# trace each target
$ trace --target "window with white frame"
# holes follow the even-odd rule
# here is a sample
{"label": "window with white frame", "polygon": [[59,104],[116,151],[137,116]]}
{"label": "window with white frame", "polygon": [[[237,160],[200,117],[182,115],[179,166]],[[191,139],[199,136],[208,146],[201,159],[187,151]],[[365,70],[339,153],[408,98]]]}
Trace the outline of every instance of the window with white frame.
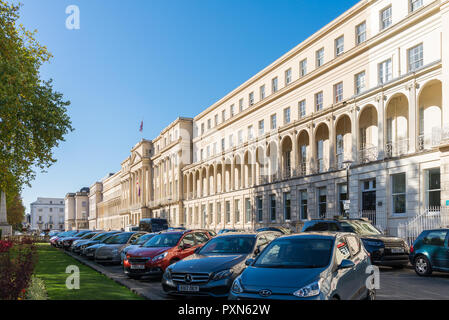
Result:
{"label": "window with white frame", "polygon": [[307,59],[305,59],[300,62],[300,73],[301,77],[304,77],[307,73]]}
{"label": "window with white frame", "polygon": [[284,207],[284,220],[286,221],[290,221],[291,219],[291,196],[290,192],[285,192],[283,193]]}
{"label": "window with white frame", "polygon": [[217,151],[217,144],[215,141],[213,144],[213,155],[216,155]]}
{"label": "window with white frame", "polygon": [[254,92],[251,92],[249,95],[249,100],[248,102],[249,106],[255,105],[254,104]]}
{"label": "window with white frame", "polygon": [[231,221],[231,214],[230,201],[226,201],[225,203],[226,217],[226,223],[230,223]]}
{"label": "window with white frame", "polygon": [[334,85],[334,103],[338,103],[342,101],[343,99],[343,82],[341,82]]}
{"label": "window with white frame", "polygon": [[208,119],[207,122],[207,127],[209,131],[211,128],[211,119]]}
{"label": "window with white frame", "polygon": [[207,158],[211,157],[210,156],[210,146],[207,146],[207,147],[206,151],[207,149],[206,155],[207,153]]}
{"label": "window with white frame", "polygon": [[432,168],[432,169],[425,170],[424,174],[425,184],[425,201],[426,207],[441,207],[441,185],[440,181],[441,179],[440,168]]}
{"label": "window with white frame", "polygon": [[222,152],[225,151],[225,138],[222,138],[221,141],[221,150]]}
{"label": "window with white frame", "polygon": [[218,118],[218,114],[217,113],[214,117],[214,126],[217,126],[218,124],[218,120],[219,122]]}
{"label": "window with white frame", "polygon": [[229,147],[233,147],[234,146],[233,135],[232,133],[230,136],[229,134]]}
{"label": "window with white frame", "polygon": [[302,190],[300,191],[299,192],[299,197],[300,215],[300,219],[303,220],[307,220],[308,218],[308,212],[307,208],[308,202],[308,197],[307,190]]}
{"label": "window with white frame", "polygon": [[323,93],[322,91],[320,92],[315,94],[315,110],[317,111],[321,111],[323,108]]}
{"label": "window with white frame", "polygon": [[248,133],[247,131],[248,136],[248,140],[252,140],[254,137],[253,130],[253,126],[251,125],[249,126],[248,127]]}
{"label": "window with white frame", "polygon": [[392,80],[392,61],[393,60],[389,59],[382,62],[378,65],[378,76],[379,84],[384,84]]}
{"label": "window with white frame", "polygon": [[239,101],[239,112],[242,112],[244,107],[244,101],[242,97]]}
{"label": "window with white frame", "polygon": [[262,196],[258,196],[256,199],[257,209],[258,222],[263,222],[263,200]]}
{"label": "window with white frame", "polygon": [[273,130],[277,128],[276,118],[276,114],[272,114],[274,115],[271,115],[270,120],[271,118],[271,130]]}
{"label": "window with white frame", "polygon": [[243,132],[244,131],[240,130],[238,132],[238,142],[239,144],[243,143]]}
{"label": "window with white frame", "polygon": [[423,6],[423,1],[421,0],[409,0],[410,2],[410,12],[413,12]]}
{"label": "window with white frame", "polygon": [[291,68],[285,71],[285,86],[289,85],[291,83],[292,79],[292,77]]}
{"label": "window with white frame", "polygon": [[389,6],[381,11],[380,14],[380,30],[383,30],[391,26],[392,24],[392,6]]}
{"label": "window with white frame", "polygon": [[272,93],[274,93],[278,91],[278,78],[276,77],[272,79]]}
{"label": "window with white frame", "polygon": [[245,198],[245,223],[247,223],[251,222],[251,203],[249,198]]}
{"label": "window with white frame", "polygon": [[234,105],[233,103],[230,107],[230,117],[233,117],[234,115]]}
{"label": "window with white frame", "polygon": [[364,71],[355,75],[355,91],[356,95],[358,95],[365,91],[365,71]]}
{"label": "window with white frame", "polygon": [[323,65],[324,63],[324,48],[322,48],[317,51],[316,52],[316,67],[319,67]]}
{"label": "window with white frame", "polygon": [[266,94],[265,93],[265,85],[261,85],[259,90],[260,92],[260,100],[263,100],[264,99]]}
{"label": "window with white frame", "polygon": [[393,214],[406,214],[406,174],[404,173],[397,174],[391,175],[391,186],[392,206],[392,210]]}
{"label": "window with white frame", "polygon": [[344,36],[341,36],[335,40],[335,55],[338,56],[344,53]]}
{"label": "window with white frame", "polygon": [[276,221],[276,195],[272,194],[271,196],[270,194],[270,219],[272,222]]}
{"label": "window with white frame", "polygon": [[420,44],[408,50],[408,66],[409,72],[413,72],[413,71],[417,70],[423,66],[423,44]]}
{"label": "window with white frame", "polygon": [[260,120],[258,124],[258,128],[259,134],[260,136],[264,134],[264,120]]}
{"label": "window with white frame", "polygon": [[235,223],[239,223],[240,221],[240,199],[235,199],[234,204],[234,219]]}
{"label": "window with white frame", "polygon": [[306,115],[306,100],[303,100],[298,103],[298,111],[299,117],[300,119],[305,117]]}
{"label": "window with white frame", "polygon": [[317,196],[318,208],[317,206],[318,212],[318,218],[324,218],[326,217],[327,207],[327,191],[326,187],[319,187],[317,191]]}
{"label": "window with white frame", "polygon": [[221,202],[217,202],[216,220],[217,224],[220,224],[221,222]]}
{"label": "window with white frame", "polygon": [[289,124],[290,122],[290,107],[286,108],[284,110],[284,124]]}
{"label": "window with white frame", "polygon": [[360,44],[366,41],[366,22],[364,22],[356,26],[356,44]]}
{"label": "window with white frame", "polygon": [[222,110],[222,123],[226,121],[226,110]]}
{"label": "window with white frame", "polygon": [[203,122],[201,125],[201,135],[203,135],[205,131],[205,126]]}

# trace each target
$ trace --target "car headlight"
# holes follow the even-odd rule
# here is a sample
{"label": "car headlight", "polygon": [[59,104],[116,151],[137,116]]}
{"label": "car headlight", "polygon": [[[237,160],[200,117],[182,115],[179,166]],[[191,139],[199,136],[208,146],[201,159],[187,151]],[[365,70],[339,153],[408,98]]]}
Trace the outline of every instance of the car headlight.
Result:
{"label": "car headlight", "polygon": [[232,292],[238,294],[242,293],[244,291],[242,286],[240,280],[241,277],[239,275],[234,281],[231,287]]}
{"label": "car headlight", "polygon": [[165,272],[165,277],[169,280],[171,280],[172,279],[171,270],[167,268]]}
{"label": "car headlight", "polygon": [[300,289],[293,293],[295,296],[303,298],[307,297],[311,297],[316,296],[320,294],[320,286],[319,281],[316,281]]}
{"label": "car headlight", "polygon": [[377,241],[366,240],[362,240],[362,242],[363,242],[365,246],[370,246],[379,247],[383,246],[383,242]]}
{"label": "car headlight", "polygon": [[161,260],[166,257],[168,253],[166,252],[163,253],[158,255],[153,258],[152,261],[157,261]]}
{"label": "car headlight", "polygon": [[214,280],[218,280],[226,278],[232,275],[233,274],[233,270],[232,269],[229,269],[225,270],[218,272],[214,274],[212,279]]}

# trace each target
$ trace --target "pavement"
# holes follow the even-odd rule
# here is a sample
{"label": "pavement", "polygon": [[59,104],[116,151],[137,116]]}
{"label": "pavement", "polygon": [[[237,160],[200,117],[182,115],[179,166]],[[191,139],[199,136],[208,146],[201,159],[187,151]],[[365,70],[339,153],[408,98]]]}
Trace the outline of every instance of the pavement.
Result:
{"label": "pavement", "polygon": [[[419,277],[410,266],[403,269],[395,269],[384,267],[380,267],[380,288],[377,292],[376,300],[449,300],[449,274],[434,272],[430,277]],[[105,275],[118,283],[127,287],[132,291],[150,300],[170,300],[174,298],[165,294],[163,290],[159,279],[155,279],[143,278],[139,280],[130,279],[123,273],[123,269],[121,265],[101,265],[78,255],[67,252],[66,253],[82,263]]]}

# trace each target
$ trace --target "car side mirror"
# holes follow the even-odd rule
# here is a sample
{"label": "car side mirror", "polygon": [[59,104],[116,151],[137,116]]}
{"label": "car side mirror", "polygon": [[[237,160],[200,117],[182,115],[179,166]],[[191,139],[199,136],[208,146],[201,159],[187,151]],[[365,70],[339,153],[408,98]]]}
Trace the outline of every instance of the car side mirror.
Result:
{"label": "car side mirror", "polygon": [[257,255],[261,252],[260,247],[259,245],[254,252],[254,255]]}
{"label": "car side mirror", "polygon": [[248,259],[245,261],[245,265],[248,266],[252,265],[253,264],[255,260],[253,259]]}
{"label": "car side mirror", "polygon": [[355,265],[353,261],[346,259],[344,259],[338,267],[338,270],[353,268]]}

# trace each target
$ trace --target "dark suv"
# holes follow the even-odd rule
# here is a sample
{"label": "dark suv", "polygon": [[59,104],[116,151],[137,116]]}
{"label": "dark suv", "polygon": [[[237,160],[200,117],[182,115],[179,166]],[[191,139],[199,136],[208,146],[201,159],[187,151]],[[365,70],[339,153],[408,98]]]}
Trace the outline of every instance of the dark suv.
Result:
{"label": "dark suv", "polygon": [[400,238],[385,235],[374,226],[367,220],[363,219],[351,219],[335,218],[337,219],[321,220],[315,220],[307,221],[303,227],[302,232],[330,231],[337,232],[350,232],[358,234],[362,241],[366,249],[370,254],[373,265],[388,266],[395,268],[402,268],[409,264],[409,248],[406,242]]}

